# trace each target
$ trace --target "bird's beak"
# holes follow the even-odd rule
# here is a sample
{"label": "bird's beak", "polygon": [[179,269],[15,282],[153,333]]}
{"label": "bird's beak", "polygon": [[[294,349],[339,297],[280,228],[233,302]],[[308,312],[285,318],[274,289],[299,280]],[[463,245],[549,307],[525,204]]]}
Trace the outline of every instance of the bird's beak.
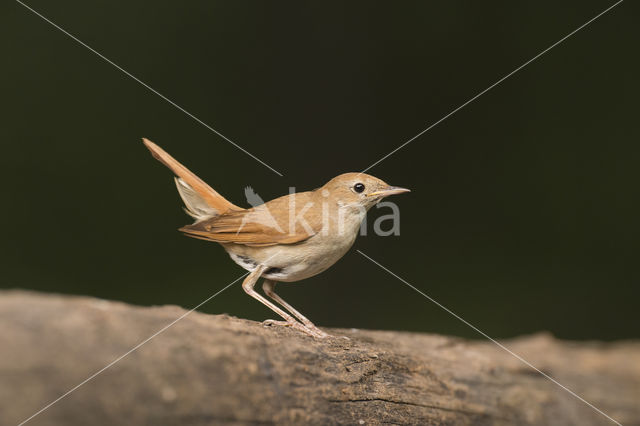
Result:
{"label": "bird's beak", "polygon": [[392,195],[397,194],[408,192],[410,192],[410,190],[409,189],[393,186],[389,186],[385,188],[384,189],[367,194],[367,196],[377,196],[384,197]]}

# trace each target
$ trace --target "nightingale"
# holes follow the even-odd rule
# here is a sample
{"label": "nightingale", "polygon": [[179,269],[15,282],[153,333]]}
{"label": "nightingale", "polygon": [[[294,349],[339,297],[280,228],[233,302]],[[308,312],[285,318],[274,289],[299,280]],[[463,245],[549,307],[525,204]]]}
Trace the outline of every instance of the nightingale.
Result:
{"label": "nightingale", "polygon": [[[261,205],[246,209],[233,204],[158,146],[147,139],[142,139],[145,145],[156,159],[173,171],[178,192],[184,203],[186,211],[196,222],[178,229],[187,236],[219,243],[236,263],[249,272],[242,285],[245,292],[265,305],[281,317],[282,321],[268,320],[264,324],[287,326],[316,338],[330,337],[275,293],[276,282],[294,282],[319,274],[331,266],[345,254],[353,244],[368,209],[389,195],[409,192],[408,189],[392,186],[377,178],[363,173],[345,173],[334,178],[321,187],[311,191],[292,193],[272,200]],[[264,280],[262,287],[268,299],[255,290],[255,285],[261,276]]]}

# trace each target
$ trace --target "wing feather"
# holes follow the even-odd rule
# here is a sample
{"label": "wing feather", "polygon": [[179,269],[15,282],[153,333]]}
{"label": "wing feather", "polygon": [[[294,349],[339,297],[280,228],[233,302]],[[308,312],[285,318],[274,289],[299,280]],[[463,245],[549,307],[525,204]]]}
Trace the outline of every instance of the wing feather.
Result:
{"label": "wing feather", "polygon": [[[233,243],[251,246],[263,246],[281,244],[293,244],[306,240],[322,230],[322,218],[316,214],[318,209],[311,208],[314,204],[315,198],[313,192],[305,192],[278,198],[255,208],[239,211],[233,211],[180,228],[180,231],[192,237],[222,243]],[[295,196],[295,203],[291,204],[291,196]]]}

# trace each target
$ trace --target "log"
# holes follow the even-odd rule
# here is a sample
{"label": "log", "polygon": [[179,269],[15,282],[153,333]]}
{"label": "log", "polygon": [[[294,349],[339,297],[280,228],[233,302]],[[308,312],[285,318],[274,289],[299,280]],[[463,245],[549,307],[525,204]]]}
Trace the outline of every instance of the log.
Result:
{"label": "log", "polygon": [[[336,329],[326,331],[341,337],[318,341],[288,329],[227,316],[192,312],[27,422],[34,425],[207,425],[317,424],[524,425],[603,425],[615,423],[491,342],[419,333]],[[178,306],[141,307],[86,297],[53,295],[13,290],[0,292],[0,424],[12,425],[23,421],[187,312]],[[640,424],[640,342],[629,341],[608,343],[560,341],[545,333],[500,342],[623,425]]]}

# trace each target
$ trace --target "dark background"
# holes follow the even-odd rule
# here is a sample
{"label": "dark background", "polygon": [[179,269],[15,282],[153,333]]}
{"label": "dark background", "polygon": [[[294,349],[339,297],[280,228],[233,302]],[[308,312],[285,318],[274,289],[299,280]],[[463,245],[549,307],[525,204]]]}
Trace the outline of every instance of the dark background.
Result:
{"label": "dark background", "polygon": [[[89,295],[143,305],[176,304],[191,308],[244,273],[217,245],[183,237],[175,229],[191,221],[184,214],[169,171],[152,159],[139,140],[144,136],[158,143],[236,204],[245,205],[243,186],[251,184],[265,200],[287,193],[289,186],[311,190],[341,172],[362,170],[614,3],[606,1],[474,2],[252,2],[30,1],[29,5],[285,175],[278,176],[17,3],[4,1],[1,13],[1,198],[0,287]],[[369,171],[392,184],[410,187],[414,192],[395,199],[401,208],[400,237],[360,237],[355,246],[495,338],[544,330],[571,339],[640,338],[638,315],[639,168],[638,99],[640,94],[637,13],[625,2]],[[329,271],[303,282],[279,286],[282,295],[321,326],[412,330],[477,337],[475,332],[352,250]],[[262,320],[274,315],[242,292],[239,283],[200,308],[204,311]],[[383,212],[373,209],[369,221]]]}

